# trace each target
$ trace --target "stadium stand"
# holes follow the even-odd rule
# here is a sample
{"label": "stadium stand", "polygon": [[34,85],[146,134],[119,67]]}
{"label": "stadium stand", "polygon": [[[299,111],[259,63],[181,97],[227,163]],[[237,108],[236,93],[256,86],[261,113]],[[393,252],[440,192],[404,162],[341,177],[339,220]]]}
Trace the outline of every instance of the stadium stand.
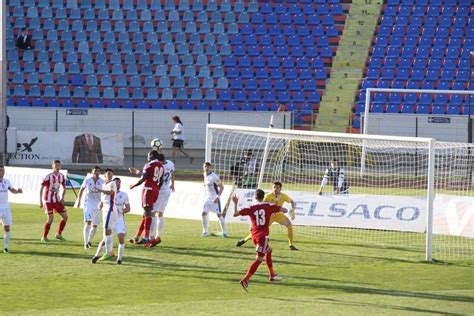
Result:
{"label": "stadium stand", "polygon": [[[474,50],[474,20],[472,16],[472,0],[417,0],[413,1],[387,0],[382,7],[382,12],[374,35],[365,73],[365,78],[361,83],[353,109],[355,116],[352,123],[353,128],[360,128],[360,113],[364,111],[365,101],[365,89],[370,87],[426,89],[463,90],[468,89],[470,52]],[[388,94],[378,93],[373,96],[371,111],[390,113],[443,114],[459,115],[464,113],[467,102],[467,96],[438,94],[434,95],[425,93],[415,94],[411,93],[402,95],[395,93]]]}
{"label": "stadium stand", "polygon": [[[317,110],[344,25],[349,1],[330,0],[326,1],[206,1],[197,0],[101,1],[72,1],[68,0],[36,1],[33,7],[24,5],[24,0],[10,0],[8,6],[9,24],[7,30],[8,88],[10,106],[41,106],[114,107],[157,108],[176,108],[219,111],[226,110],[272,110],[279,102],[288,103],[293,109]],[[18,51],[14,49],[16,36],[23,26],[32,31],[34,51]]]}

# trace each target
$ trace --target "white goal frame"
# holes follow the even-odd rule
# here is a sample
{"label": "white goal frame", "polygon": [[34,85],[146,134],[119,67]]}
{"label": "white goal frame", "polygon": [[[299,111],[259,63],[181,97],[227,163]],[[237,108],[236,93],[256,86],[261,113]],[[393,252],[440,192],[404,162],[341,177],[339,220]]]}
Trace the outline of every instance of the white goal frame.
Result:
{"label": "white goal frame", "polygon": [[[277,129],[269,128],[260,128],[239,126],[212,124],[207,124],[206,135],[206,150],[205,157],[206,161],[213,163],[212,158],[212,130],[220,130],[240,132],[266,134],[268,138],[267,140],[279,135],[284,136],[288,135],[305,137],[311,136],[321,138],[328,138],[328,143],[333,139],[338,139],[343,138],[357,140],[362,142],[371,140],[374,141],[395,141],[411,143],[425,143],[428,150],[428,166],[426,184],[427,191],[426,198],[426,208],[427,212],[426,217],[425,255],[426,261],[432,261],[432,254],[433,248],[432,244],[433,232],[433,214],[434,192],[435,162],[435,147],[436,141],[431,138],[421,138],[377,135],[349,134],[322,132]],[[259,180],[259,186],[262,184],[260,175]]]}

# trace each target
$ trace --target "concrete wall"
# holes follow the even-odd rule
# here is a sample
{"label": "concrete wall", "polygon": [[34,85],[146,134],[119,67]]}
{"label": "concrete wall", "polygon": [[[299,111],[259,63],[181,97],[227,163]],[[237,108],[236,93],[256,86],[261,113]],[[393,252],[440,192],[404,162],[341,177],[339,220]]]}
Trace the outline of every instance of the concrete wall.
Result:
{"label": "concrete wall", "polygon": [[415,137],[425,137],[434,138],[439,141],[464,142],[468,142],[468,123],[467,116],[433,115],[418,115],[396,114],[379,114],[371,113],[369,116],[368,128],[369,134],[388,135]]}
{"label": "concrete wall", "polygon": [[[154,138],[162,139],[165,148],[171,148],[171,137],[170,132],[173,128],[172,115],[179,115],[185,126],[186,149],[205,149],[206,124],[209,123],[248,126],[253,127],[268,127],[271,115],[274,115],[274,128],[291,128],[291,114],[287,112],[219,112],[197,111],[151,110],[105,109],[88,109],[81,115],[73,115],[68,109],[24,108],[8,107],[8,113],[10,120],[10,127],[14,127],[18,130],[54,131],[95,132],[118,132],[124,134],[124,147],[132,147],[132,134],[135,138],[135,147],[148,147],[150,142]],[[81,112],[82,108],[73,110]],[[132,125],[134,129],[132,133]]]}

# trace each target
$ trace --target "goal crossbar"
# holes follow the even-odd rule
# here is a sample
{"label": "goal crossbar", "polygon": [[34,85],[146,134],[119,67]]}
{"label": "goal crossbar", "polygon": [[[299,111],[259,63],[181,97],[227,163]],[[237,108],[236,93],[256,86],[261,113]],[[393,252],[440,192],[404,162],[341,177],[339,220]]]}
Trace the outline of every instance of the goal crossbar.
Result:
{"label": "goal crossbar", "polygon": [[381,135],[370,135],[352,134],[334,133],[330,132],[308,131],[291,130],[255,127],[249,127],[233,125],[211,124],[207,124],[207,129],[222,129],[230,131],[237,131],[250,133],[254,132],[261,133],[270,133],[276,135],[282,135],[301,136],[306,137],[304,136],[339,138],[343,138],[355,140],[370,140],[393,141],[415,142],[420,143],[429,143],[433,138],[414,137]]}

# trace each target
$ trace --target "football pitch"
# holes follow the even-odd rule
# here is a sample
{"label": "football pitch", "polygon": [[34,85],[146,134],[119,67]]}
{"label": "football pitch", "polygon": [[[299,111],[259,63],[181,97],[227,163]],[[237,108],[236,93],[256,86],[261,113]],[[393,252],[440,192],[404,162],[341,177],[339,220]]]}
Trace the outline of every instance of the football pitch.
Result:
{"label": "football pitch", "polygon": [[[233,234],[227,240],[219,237],[200,238],[201,226],[199,221],[166,219],[163,243],[154,248],[145,249],[137,245],[126,244],[124,263],[116,266],[115,261],[90,264],[95,248],[86,250],[82,246],[82,210],[69,207],[70,219],[64,233],[67,242],[54,241],[54,234],[59,220],[56,216],[50,235],[51,242],[44,244],[40,242],[44,219],[43,211],[36,206],[12,205],[14,223],[9,254],[0,253],[0,314],[70,315],[75,314],[140,314],[169,315],[220,314],[224,315],[262,314],[285,315],[291,314],[324,315],[352,314],[357,315],[441,314],[446,315],[466,315],[474,313],[474,261],[446,263],[425,263],[421,252],[419,261],[399,259],[399,249],[365,246],[296,236],[296,244],[301,250],[296,252],[288,250],[286,239],[279,228],[271,237],[275,270],[284,277],[283,281],[274,284],[268,281],[266,268],[263,263],[250,282],[249,293],[244,292],[238,282],[254,257],[254,248],[249,244],[237,249],[234,245],[240,236]],[[133,234],[138,224],[139,216],[129,215],[126,219],[129,236]],[[95,238],[95,247],[100,237],[100,230]]]}

